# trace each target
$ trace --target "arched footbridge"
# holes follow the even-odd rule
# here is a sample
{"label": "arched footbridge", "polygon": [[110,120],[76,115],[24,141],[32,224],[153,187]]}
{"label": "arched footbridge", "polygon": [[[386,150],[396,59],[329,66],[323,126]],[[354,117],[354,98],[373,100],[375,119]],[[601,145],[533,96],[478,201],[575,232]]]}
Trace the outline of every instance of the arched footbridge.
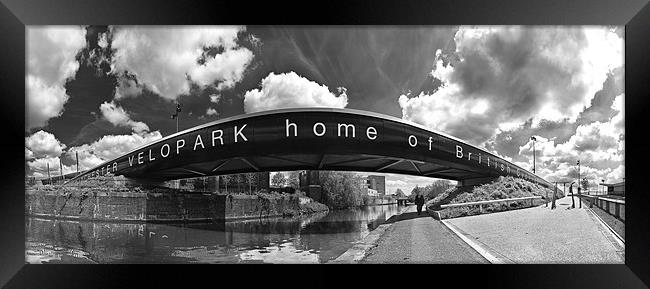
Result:
{"label": "arched footbridge", "polygon": [[140,147],[126,154],[104,163],[79,175],[68,182],[109,173],[135,179],[161,181],[215,175],[261,171],[328,170],[394,173],[457,180],[464,184],[509,175],[523,178],[548,187],[553,186],[549,182],[485,150],[454,137],[405,120],[381,114],[351,109],[312,108],[274,110],[240,115],[215,121],[181,131]]}

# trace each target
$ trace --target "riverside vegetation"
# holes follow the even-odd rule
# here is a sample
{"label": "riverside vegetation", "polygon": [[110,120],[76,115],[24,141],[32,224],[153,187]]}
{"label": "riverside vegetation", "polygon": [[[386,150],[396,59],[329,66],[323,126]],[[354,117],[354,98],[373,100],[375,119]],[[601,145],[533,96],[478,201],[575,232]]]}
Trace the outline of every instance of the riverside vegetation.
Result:
{"label": "riverside vegetation", "polygon": [[[550,201],[553,199],[554,190],[542,186],[523,179],[510,176],[504,177],[502,176],[491,183],[478,186],[472,188],[464,187],[457,188],[453,187],[449,188],[427,202],[427,207],[431,210],[441,210],[441,205],[448,204],[462,203],[504,199],[537,196],[541,196],[543,200],[535,200],[533,204],[538,204]],[[482,213],[489,213],[521,208],[530,206],[530,201],[514,201],[506,203],[496,203],[483,205]],[[450,217],[456,217],[480,214],[478,206],[451,207],[445,209]],[[562,190],[558,190],[554,198],[557,199],[564,197]]]}
{"label": "riverside vegetation", "polygon": [[323,192],[323,202],[329,207],[335,209],[340,209],[367,206],[370,202],[370,196],[359,186],[363,181],[362,177],[356,174],[348,172],[330,171],[320,171],[320,177],[321,185]]}

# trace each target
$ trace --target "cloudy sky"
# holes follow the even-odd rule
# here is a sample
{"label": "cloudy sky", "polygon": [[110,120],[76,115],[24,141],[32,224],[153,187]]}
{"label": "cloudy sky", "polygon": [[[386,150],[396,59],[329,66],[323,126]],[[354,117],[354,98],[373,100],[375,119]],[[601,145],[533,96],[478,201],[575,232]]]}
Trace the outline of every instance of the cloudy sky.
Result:
{"label": "cloudy sky", "polygon": [[[593,180],[622,181],[624,176],[624,27],[584,26],[480,27],[437,26],[379,27],[353,26],[322,27],[198,26],[27,26],[26,120],[25,139],[26,176],[47,177],[47,164],[57,176],[61,159],[66,174],[75,171],[75,153],[79,154],[81,170],[90,168],[144,144],[175,132],[177,123],[170,118],[177,100],[183,103],[180,125],[181,130],[228,116],[287,107],[331,107],[367,110],[406,119],[455,136],[493,152],[524,168],[532,169],[532,136],[536,137],[537,173],[550,181],[577,177],[576,160],[581,159],[581,175]],[[387,174],[387,191],[392,192],[399,187],[408,193],[416,185],[427,185],[433,179]]]}

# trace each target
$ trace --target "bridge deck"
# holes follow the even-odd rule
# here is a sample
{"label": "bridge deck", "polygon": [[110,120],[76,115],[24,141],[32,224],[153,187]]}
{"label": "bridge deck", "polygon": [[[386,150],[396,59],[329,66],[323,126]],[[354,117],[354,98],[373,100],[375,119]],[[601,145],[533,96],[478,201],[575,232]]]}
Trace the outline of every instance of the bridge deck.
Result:
{"label": "bridge deck", "polygon": [[80,179],[90,176],[111,173],[128,177],[161,181],[204,176],[263,171],[314,170],[330,170],[395,173],[455,180],[466,180],[491,179],[507,175],[519,177],[551,187],[549,182],[486,150],[456,138],[401,119],[375,113],[346,109],[303,108],[260,112],[227,118],[188,129],[155,141],[100,165],[74,178]]}

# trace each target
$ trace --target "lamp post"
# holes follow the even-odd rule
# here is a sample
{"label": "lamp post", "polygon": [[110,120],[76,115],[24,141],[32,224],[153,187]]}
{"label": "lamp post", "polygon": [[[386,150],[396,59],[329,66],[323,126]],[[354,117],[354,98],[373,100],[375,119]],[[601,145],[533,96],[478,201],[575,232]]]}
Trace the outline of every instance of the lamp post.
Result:
{"label": "lamp post", "polygon": [[554,187],[554,190],[552,198],[552,204],[551,209],[555,209],[556,208],[555,197],[556,199],[557,190],[557,186],[558,184],[556,180]]}
{"label": "lamp post", "polygon": [[578,169],[578,188],[579,204],[579,208],[581,208],[581,192],[581,188],[580,167],[580,160],[577,161]]}
{"label": "lamp post", "polygon": [[172,120],[173,119],[176,119],[176,132],[178,132],[179,128],[178,121],[179,123],[179,112],[181,112],[181,108],[182,106],[180,102],[177,102],[177,106],[174,114],[171,115]]}
{"label": "lamp post", "polygon": [[572,206],[570,207],[575,208],[574,196],[572,187],[575,182],[571,182],[569,188],[569,194],[571,195],[572,205]]}
{"label": "lamp post", "polygon": [[535,167],[536,167],[535,160],[535,154],[536,156],[535,149],[535,144],[536,138],[533,136],[531,136],[530,140],[534,141],[533,142],[533,174],[537,173],[536,172]]}
{"label": "lamp post", "polygon": [[61,159],[59,159],[60,169],[61,180],[64,181],[64,177],[62,165]]}

